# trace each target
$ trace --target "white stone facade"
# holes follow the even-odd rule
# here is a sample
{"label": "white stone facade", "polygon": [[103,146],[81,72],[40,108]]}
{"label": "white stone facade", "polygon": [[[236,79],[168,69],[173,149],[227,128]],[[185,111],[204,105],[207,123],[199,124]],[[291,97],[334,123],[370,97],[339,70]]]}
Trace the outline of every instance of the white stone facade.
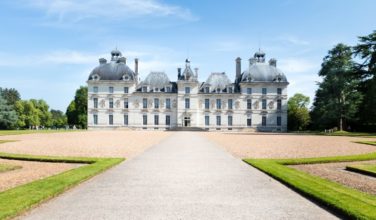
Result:
{"label": "white stone facade", "polygon": [[288,83],[285,76],[276,66],[276,62],[273,58],[266,64],[264,58],[265,54],[261,52],[256,53],[254,57],[250,59],[249,69],[241,73],[240,58],[236,59],[236,79],[232,83],[227,77],[225,73],[212,73],[206,82],[200,83],[197,79],[197,68],[194,73],[190,67],[190,63],[187,59],[183,73],[178,67],[178,78],[177,82],[171,82],[165,73],[157,72],[151,72],[144,81],[138,82],[138,60],[136,60],[134,72],[127,65],[118,50],[112,52],[111,63],[101,57],[99,66],[93,70],[89,77],[88,84],[88,129],[109,129],[120,128],[143,129],[172,129],[182,127],[192,127],[210,130],[241,130],[246,129],[258,131],[287,131],[287,89]]}

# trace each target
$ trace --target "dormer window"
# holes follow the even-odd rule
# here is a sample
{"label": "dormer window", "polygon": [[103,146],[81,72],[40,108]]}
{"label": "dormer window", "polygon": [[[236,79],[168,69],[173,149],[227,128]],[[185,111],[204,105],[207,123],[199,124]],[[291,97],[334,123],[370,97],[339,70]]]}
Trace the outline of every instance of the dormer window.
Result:
{"label": "dormer window", "polygon": [[147,86],[143,86],[142,88],[142,92],[147,92]]}
{"label": "dormer window", "polygon": [[92,77],[92,80],[97,81],[101,78],[100,77],[98,74],[94,74]]}
{"label": "dormer window", "polygon": [[217,93],[220,93],[222,91],[220,90],[222,89],[218,88],[216,90]]}
{"label": "dormer window", "polygon": [[233,93],[233,88],[232,87],[228,87],[228,93]]}
{"label": "dormer window", "polygon": [[209,87],[205,87],[205,93],[210,93],[210,88]]}
{"label": "dormer window", "polygon": [[129,81],[129,76],[127,75],[123,75],[123,77],[122,77],[124,81]]}
{"label": "dormer window", "polygon": [[165,89],[166,92],[171,92],[171,87],[166,87],[166,91]]}

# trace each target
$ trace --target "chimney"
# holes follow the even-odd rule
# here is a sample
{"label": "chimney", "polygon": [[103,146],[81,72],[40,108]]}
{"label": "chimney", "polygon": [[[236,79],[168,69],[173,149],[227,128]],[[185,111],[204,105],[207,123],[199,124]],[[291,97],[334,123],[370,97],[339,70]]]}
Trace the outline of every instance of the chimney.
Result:
{"label": "chimney", "polygon": [[195,69],[194,67],[195,73],[195,77],[197,80],[198,76],[198,69],[200,69],[196,67]]}
{"label": "chimney", "polygon": [[239,79],[241,76],[241,58],[239,57],[235,59],[236,63],[236,79]]}
{"label": "chimney", "polygon": [[269,65],[272,66],[276,67],[277,65],[277,60],[273,58],[269,60]]}
{"label": "chimney", "polygon": [[135,69],[134,70],[136,75],[138,75],[138,60],[139,62],[138,58],[135,58]]}
{"label": "chimney", "polygon": [[99,61],[100,65],[106,64],[107,62],[108,61],[104,58],[100,58]]}
{"label": "chimney", "polygon": [[181,68],[177,68],[178,74],[178,80],[180,80],[181,76]]}

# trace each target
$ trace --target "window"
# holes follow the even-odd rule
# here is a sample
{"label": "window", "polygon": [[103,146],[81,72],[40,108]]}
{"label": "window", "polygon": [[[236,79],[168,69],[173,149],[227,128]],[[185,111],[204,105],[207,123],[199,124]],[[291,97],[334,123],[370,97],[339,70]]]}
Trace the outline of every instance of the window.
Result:
{"label": "window", "polygon": [[205,126],[209,126],[210,121],[209,120],[209,116],[205,116]]}
{"label": "window", "polygon": [[282,94],[282,88],[277,88],[277,94],[280,95]]}
{"label": "window", "polygon": [[128,116],[126,113],[124,116],[124,125],[128,125]]}
{"label": "window", "polygon": [[232,99],[228,99],[228,109],[232,110],[233,108],[233,100]]}
{"label": "window", "polygon": [[170,125],[170,115],[166,115],[165,123],[166,125]]}
{"label": "window", "polygon": [[159,115],[154,115],[154,125],[159,125]]}
{"label": "window", "polygon": [[142,92],[147,92],[147,87],[145,86],[142,87]]}
{"label": "window", "polygon": [[114,93],[114,87],[109,87],[109,93]]}
{"label": "window", "polygon": [[171,102],[170,98],[166,98],[166,109],[171,109]]}
{"label": "window", "polygon": [[281,101],[279,98],[277,101],[277,110],[281,110],[282,108]]}
{"label": "window", "polygon": [[265,95],[267,94],[267,88],[262,88],[262,94]]}
{"label": "window", "polygon": [[94,125],[97,125],[98,123],[98,115],[94,114],[96,115],[93,115]]}
{"label": "window", "polygon": [[143,98],[143,108],[146,109],[148,104],[147,98]]}
{"label": "window", "polygon": [[159,100],[160,99],[156,98],[154,100],[154,108],[157,109],[159,108]]}
{"label": "window", "polygon": [[128,98],[125,98],[124,101],[124,108],[127,109],[129,108]]}
{"label": "window", "polygon": [[222,91],[220,90],[222,89],[218,88],[216,90],[217,93],[220,93]]}
{"label": "window", "polygon": [[221,99],[216,99],[216,107],[217,109],[221,109]]}
{"label": "window", "polygon": [[266,107],[266,99],[262,99],[262,109],[264,109],[265,111]]}
{"label": "window", "polygon": [[277,116],[277,126],[281,126],[281,116]]}
{"label": "window", "polygon": [[232,87],[228,87],[228,93],[233,93],[233,88]]}
{"label": "window", "polygon": [[147,125],[147,115],[143,115],[143,125]]}
{"label": "window", "polygon": [[94,98],[93,100],[94,104],[94,108],[98,108],[98,98]]}
{"label": "window", "polygon": [[93,91],[94,93],[98,93],[98,87],[96,85],[94,88],[93,86]]}
{"label": "window", "polygon": [[247,99],[247,109],[252,109],[252,100],[251,99]]}
{"label": "window", "polygon": [[210,105],[209,101],[211,101],[209,99],[205,99],[205,109],[209,109],[209,105]]}
{"label": "window", "polygon": [[252,119],[251,118],[247,118],[247,126],[250,127],[252,126]]}
{"label": "window", "polygon": [[219,126],[221,125],[221,116],[216,116],[216,125]]}
{"label": "window", "polygon": [[232,126],[233,124],[233,117],[232,116],[228,116],[228,126]]}
{"label": "window", "polygon": [[109,108],[113,108],[113,98],[110,98],[109,101]]}
{"label": "window", "polygon": [[252,94],[252,88],[247,88],[247,94]]}
{"label": "window", "polygon": [[129,88],[128,87],[124,87],[124,93],[129,93]]}
{"label": "window", "polygon": [[185,94],[190,94],[190,87],[185,87]]}
{"label": "window", "polygon": [[210,93],[210,88],[209,87],[205,87],[205,93]]}
{"label": "window", "polygon": [[171,92],[171,87],[166,87],[166,92]]}
{"label": "window", "polygon": [[262,126],[266,126],[266,116],[262,116]]}
{"label": "window", "polygon": [[113,125],[113,115],[109,115],[109,125]]}
{"label": "window", "polygon": [[185,108],[188,109],[190,108],[190,100],[191,99],[187,98],[185,100]]}

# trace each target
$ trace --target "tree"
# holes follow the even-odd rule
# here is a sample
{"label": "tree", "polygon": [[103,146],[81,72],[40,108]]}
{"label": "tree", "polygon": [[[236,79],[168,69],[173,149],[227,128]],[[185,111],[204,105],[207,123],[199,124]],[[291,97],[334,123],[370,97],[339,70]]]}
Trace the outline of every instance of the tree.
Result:
{"label": "tree", "polygon": [[40,124],[40,120],[38,114],[38,110],[35,106],[34,103],[28,100],[20,100],[15,103],[15,109],[18,115],[17,126],[21,128],[25,128],[35,126],[39,126]]}
{"label": "tree", "polygon": [[56,128],[61,128],[65,127],[66,124],[67,126],[67,117],[65,115],[62,111],[58,110],[51,109],[50,114],[51,112],[52,118],[52,126]]}
{"label": "tree", "polygon": [[9,104],[7,102],[5,98],[3,98],[1,91],[0,94],[0,129],[10,129],[15,128],[15,127],[17,123],[17,115],[16,111],[14,111],[13,107]]}
{"label": "tree", "polygon": [[74,99],[69,105],[66,112],[67,117],[69,125],[76,125],[80,128],[86,129],[87,127],[87,101],[88,91],[87,87],[83,86],[80,87],[80,88],[76,90],[75,96]]}
{"label": "tree", "polygon": [[326,128],[338,126],[340,130],[346,129],[346,125],[356,120],[355,117],[362,99],[362,95],[359,91],[359,81],[353,77],[355,70],[355,64],[352,59],[352,51],[349,46],[342,44],[337,44],[333,49],[329,51],[327,56],[323,60],[322,66],[319,72],[319,76],[323,77],[323,81],[319,85],[315,98],[311,115],[316,128]]}
{"label": "tree", "polygon": [[310,117],[308,108],[309,102],[310,102],[309,97],[302,95],[304,94],[296,93],[295,95],[288,100],[288,129],[294,131],[299,130],[303,130],[307,127],[310,122]]}
{"label": "tree", "polygon": [[0,93],[1,93],[3,97],[9,105],[14,106],[15,102],[20,100],[20,95],[18,91],[16,89],[12,88],[9,89],[7,88],[4,89],[0,87]]}
{"label": "tree", "polygon": [[364,36],[359,37],[360,44],[354,47],[354,54],[362,59],[363,63],[359,64],[357,69],[356,76],[360,77],[361,83],[361,90],[364,95],[363,103],[360,106],[359,115],[360,119],[363,129],[372,130],[376,129],[376,91],[376,31],[374,31],[370,35]]}

